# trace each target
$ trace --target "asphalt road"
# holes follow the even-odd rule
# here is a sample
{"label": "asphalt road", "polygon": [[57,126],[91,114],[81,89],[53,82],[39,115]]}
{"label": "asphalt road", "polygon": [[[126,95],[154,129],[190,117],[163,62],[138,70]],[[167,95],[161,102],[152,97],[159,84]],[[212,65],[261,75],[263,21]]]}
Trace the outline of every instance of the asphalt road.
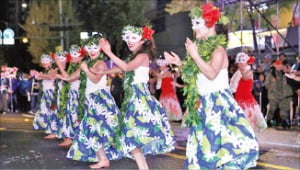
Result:
{"label": "asphalt road", "polygon": [[[67,148],[61,148],[57,146],[62,140],[46,140],[42,138],[45,136],[42,131],[33,131],[31,128],[32,118],[25,117],[20,114],[7,114],[5,115],[0,115],[0,168],[3,169],[88,169],[90,163],[86,163],[70,160],[65,157],[67,152]],[[258,166],[252,169],[300,169],[300,146],[297,142],[299,133],[299,128],[297,127],[289,131],[280,131],[272,129],[268,129],[257,134],[258,139],[260,142],[260,158],[258,162]],[[170,153],[164,155],[148,156],[147,159],[150,169],[183,169],[185,154],[185,143],[186,145],[185,136],[187,133],[187,129],[181,128],[175,123],[171,123],[177,136],[177,143],[176,150]],[[121,159],[123,160],[111,161],[109,169],[137,169],[135,161],[130,159]]]}

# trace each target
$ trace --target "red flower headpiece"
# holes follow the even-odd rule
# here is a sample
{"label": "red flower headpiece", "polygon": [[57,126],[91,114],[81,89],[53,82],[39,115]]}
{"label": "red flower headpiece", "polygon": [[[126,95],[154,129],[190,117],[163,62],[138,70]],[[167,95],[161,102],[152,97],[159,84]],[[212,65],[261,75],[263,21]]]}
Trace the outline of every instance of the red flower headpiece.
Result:
{"label": "red flower headpiece", "polygon": [[84,57],[86,54],[86,52],[84,48],[82,47],[81,46],[79,53],[80,53],[80,57]]}
{"label": "red flower headpiece", "polygon": [[55,53],[50,53],[51,58],[54,60],[55,60]]}
{"label": "red flower headpiece", "polygon": [[208,3],[204,4],[201,8],[202,8],[202,16],[205,21],[205,23],[207,27],[211,27],[216,23],[217,23],[221,15],[220,11],[218,10],[220,9],[214,6],[210,3]]}
{"label": "red flower headpiece", "polygon": [[274,65],[281,65],[282,63],[282,61],[278,59],[274,62]]}
{"label": "red flower headpiece", "polygon": [[66,55],[66,61],[69,62],[70,62],[72,57],[71,56],[68,52]]}
{"label": "red flower headpiece", "polygon": [[249,56],[249,58],[247,62],[247,64],[251,65],[252,64],[256,61],[254,60],[256,60],[254,56]]}
{"label": "red flower headpiece", "polygon": [[144,26],[142,29],[142,35],[143,39],[152,40],[153,38],[153,36],[152,36],[155,32],[155,31],[147,26]]}

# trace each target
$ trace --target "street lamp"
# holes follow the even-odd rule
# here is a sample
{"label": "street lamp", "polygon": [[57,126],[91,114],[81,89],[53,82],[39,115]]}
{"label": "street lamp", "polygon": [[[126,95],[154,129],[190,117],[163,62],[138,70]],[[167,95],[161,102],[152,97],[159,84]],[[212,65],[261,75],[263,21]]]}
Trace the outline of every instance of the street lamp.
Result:
{"label": "street lamp", "polygon": [[27,37],[23,37],[22,40],[23,43],[26,44],[30,41],[29,40]]}

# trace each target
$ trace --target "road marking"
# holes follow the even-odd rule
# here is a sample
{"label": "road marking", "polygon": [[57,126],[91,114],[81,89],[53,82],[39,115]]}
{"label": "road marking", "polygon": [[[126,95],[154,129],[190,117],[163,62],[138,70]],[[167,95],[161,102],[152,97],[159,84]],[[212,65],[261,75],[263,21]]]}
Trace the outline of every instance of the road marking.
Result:
{"label": "road marking", "polygon": [[285,146],[289,147],[298,148],[296,149],[300,148],[300,145],[291,145],[287,144],[275,143],[269,142],[265,142],[263,143],[259,143],[263,145],[264,144],[270,145],[275,146],[273,145]]}
{"label": "road marking", "polygon": [[165,155],[175,158],[185,160],[186,157],[184,155],[180,155],[172,153],[165,153]]}
{"label": "road marking", "polygon": [[41,133],[42,131],[37,130],[33,130],[21,129],[17,129],[7,128],[3,127],[5,128],[1,127],[0,126],[0,131],[6,131],[19,132],[34,133]]}
{"label": "road marking", "polygon": [[257,165],[266,167],[271,168],[277,169],[292,170],[296,170],[294,168],[290,168],[290,167],[283,166],[272,164],[261,162],[257,162]]}
{"label": "road marking", "polygon": [[176,145],[175,148],[179,150],[184,150],[185,152],[186,148],[184,147]]}
{"label": "road marking", "polygon": [[[283,166],[272,164],[261,162],[257,162],[257,165],[270,168],[278,169],[291,170],[295,170],[294,168],[290,168],[290,167]],[[165,153],[165,155],[170,157],[179,159],[184,160],[187,158],[183,155],[176,154],[172,153]]]}

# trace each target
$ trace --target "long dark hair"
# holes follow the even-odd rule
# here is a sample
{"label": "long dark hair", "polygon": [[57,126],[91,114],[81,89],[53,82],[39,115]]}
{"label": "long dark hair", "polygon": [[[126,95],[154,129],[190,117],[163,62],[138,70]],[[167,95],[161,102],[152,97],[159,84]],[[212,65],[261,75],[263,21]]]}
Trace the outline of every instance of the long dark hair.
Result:
{"label": "long dark hair", "polygon": [[[135,58],[138,54],[142,53],[146,53],[148,56],[150,61],[154,61],[156,57],[156,47],[154,39],[154,38],[153,36],[152,40],[148,40],[146,39],[142,40],[145,42],[142,45],[142,46],[134,55],[131,60]],[[143,28],[143,26],[139,25],[135,25],[133,26]]]}
{"label": "long dark hair", "polygon": [[225,25],[217,23],[216,25],[215,23],[215,30],[217,35],[218,35],[222,34],[226,36],[226,40],[228,41],[228,25]]}
{"label": "long dark hair", "polygon": [[156,54],[156,49],[154,41],[154,39],[150,40],[144,40],[144,42],[142,46],[135,54],[133,58],[140,53],[145,53],[150,57],[148,58],[152,61],[155,60]]}

